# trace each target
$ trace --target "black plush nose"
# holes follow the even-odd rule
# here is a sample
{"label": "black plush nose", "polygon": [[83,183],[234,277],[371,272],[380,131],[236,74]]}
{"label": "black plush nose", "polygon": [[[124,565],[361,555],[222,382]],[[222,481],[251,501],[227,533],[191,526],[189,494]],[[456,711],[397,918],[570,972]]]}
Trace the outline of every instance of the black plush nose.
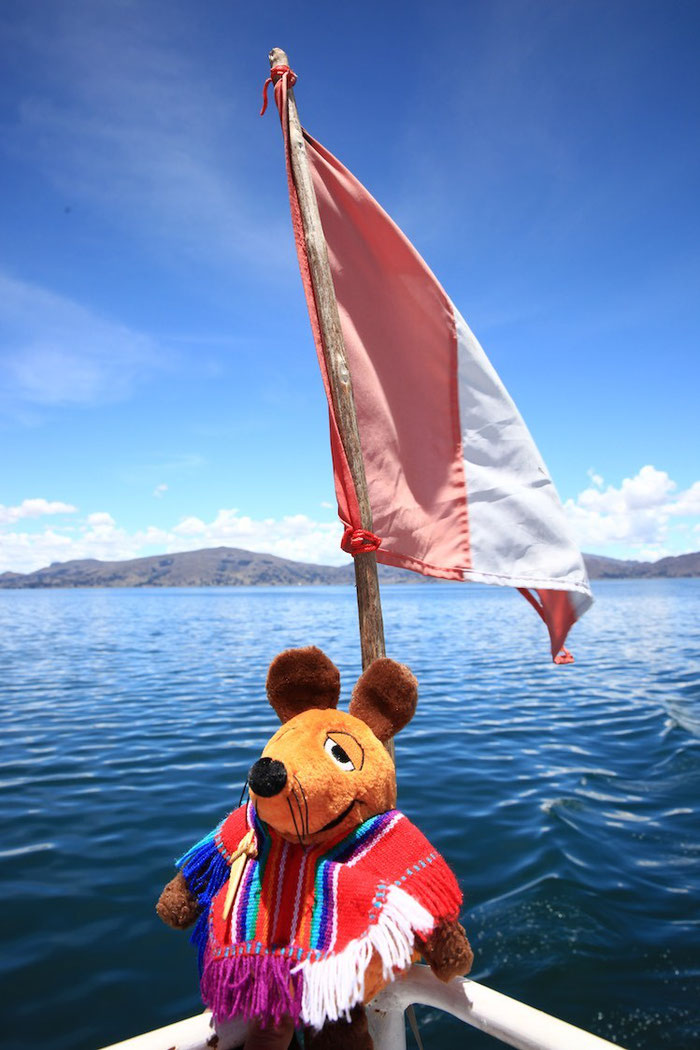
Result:
{"label": "black plush nose", "polygon": [[284,787],[287,781],[287,771],[282,762],[264,757],[254,763],[249,772],[248,777],[249,786],[254,793],[262,797],[272,797],[278,794]]}

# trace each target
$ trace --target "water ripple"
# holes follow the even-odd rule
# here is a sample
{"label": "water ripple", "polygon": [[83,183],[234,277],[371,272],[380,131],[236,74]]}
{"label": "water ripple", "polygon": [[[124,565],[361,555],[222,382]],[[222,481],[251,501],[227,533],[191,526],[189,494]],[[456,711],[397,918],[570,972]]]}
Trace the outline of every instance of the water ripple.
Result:
{"label": "water ripple", "polygon": [[[418,713],[397,742],[400,805],[450,859],[466,892],[466,924],[476,949],[476,975],[505,992],[639,1050],[697,1047],[700,1037],[697,939],[700,923],[700,581],[610,582],[598,586],[598,603],[574,632],[575,667],[557,669],[547,662],[542,627],[522,602],[505,590],[445,585],[385,588],[385,621],[391,655],[412,665],[422,687]],[[269,660],[286,645],[323,645],[342,670],[344,704],[359,673],[354,594],[350,588],[228,590],[0,592],[0,713],[3,719],[0,813],[5,831],[0,858],[0,916],[6,941],[0,967],[6,992],[3,1024],[7,1045],[24,1045],[27,1028],[49,1050],[82,1050],[161,1025],[199,1008],[192,955],[186,940],[159,925],[152,907],[177,855],[237,803],[247,770],[278,723],[265,701],[264,678]],[[429,1011],[425,1023],[435,1046],[462,1047],[463,1030]],[[493,1047],[486,1037],[470,1032],[470,1050]]]}

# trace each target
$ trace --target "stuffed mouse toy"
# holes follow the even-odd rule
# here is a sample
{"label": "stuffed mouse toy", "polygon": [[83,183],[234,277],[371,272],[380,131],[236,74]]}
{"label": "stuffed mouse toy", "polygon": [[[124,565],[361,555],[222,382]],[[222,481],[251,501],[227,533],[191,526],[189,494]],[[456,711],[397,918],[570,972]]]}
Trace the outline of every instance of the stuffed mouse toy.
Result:
{"label": "stuffed mouse toy", "polygon": [[178,929],[196,924],[191,940],[199,947],[202,998],[218,1022],[243,1015],[258,1026],[305,1027],[306,1045],[316,1050],[332,1047],[372,1049],[363,1005],[421,955],[442,981],[469,972],[473,955],[458,919],[462,897],[453,873],[420,831],[396,808],[395,767],[383,744],[411,720],[417,704],[417,682],[407,667],[385,658],[375,660],[356,682],[348,713],[337,711],[341,675],[328,657],[315,646],[281,653],[270,666],[267,679],[268,697],[282,724],[249,772],[250,802],[236,810],[180,859],[181,870],[163,891],[156,909],[163,921]]}

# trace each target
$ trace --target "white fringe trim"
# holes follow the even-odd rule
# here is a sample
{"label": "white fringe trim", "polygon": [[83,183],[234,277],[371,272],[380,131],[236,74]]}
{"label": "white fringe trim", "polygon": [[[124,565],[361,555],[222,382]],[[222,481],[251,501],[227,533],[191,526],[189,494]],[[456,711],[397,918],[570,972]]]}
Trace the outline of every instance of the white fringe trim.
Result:
{"label": "white fringe trim", "polygon": [[396,971],[406,969],[411,963],[415,932],[426,936],[434,927],[436,921],[428,911],[400,887],[390,886],[376,924],[371,925],[366,935],[351,942],[339,953],[314,963],[307,959],[292,971],[303,973],[302,1020],[318,1031],[327,1020],[349,1019],[351,1007],[364,999],[365,973],[375,950],[382,960],[384,980],[391,981]]}

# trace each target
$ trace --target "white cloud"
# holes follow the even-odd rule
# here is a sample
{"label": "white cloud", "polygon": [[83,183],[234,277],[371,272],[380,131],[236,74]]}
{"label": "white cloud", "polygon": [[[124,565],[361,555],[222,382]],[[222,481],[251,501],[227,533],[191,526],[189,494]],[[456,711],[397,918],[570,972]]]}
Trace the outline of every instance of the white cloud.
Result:
{"label": "white cloud", "polygon": [[[38,531],[8,531],[18,521],[50,514],[77,513],[72,504],[42,499],[27,499],[16,507],[0,507],[0,555],[0,571],[30,572],[56,561],[90,558],[111,561],[162,553],[225,546],[273,554],[295,560],[325,564],[343,564],[349,559],[340,549],[341,527],[339,522],[319,522],[304,514],[272,518],[254,518],[234,508],[222,508],[210,521],[196,515],[186,515],[166,529],[150,525],[131,533],[119,525],[111,513],[98,509],[76,520],[70,530],[51,527]],[[700,537],[700,481],[681,491],[667,473],[647,464],[634,476],[623,480],[619,486],[601,484],[584,489],[575,500],[568,500],[564,506],[584,550],[625,558],[653,559],[698,548]]]}
{"label": "white cloud", "polygon": [[203,536],[207,530],[206,524],[200,519],[192,515],[181,520],[179,524],[175,526],[173,530],[174,534],[186,537],[191,536]]}
{"label": "white cloud", "polygon": [[240,514],[237,509],[222,509],[211,522],[207,523],[196,517],[187,517],[172,529],[172,536],[168,550],[193,549],[200,547],[233,546],[269,553],[295,560],[333,564],[343,563],[348,558],[339,549],[341,531],[339,523],[321,523],[301,514],[276,519],[270,518],[259,520]]}
{"label": "white cloud", "polygon": [[165,483],[159,483],[153,491],[153,496],[157,498],[162,498],[168,489],[168,485]]}
{"label": "white cloud", "polygon": [[221,509],[209,523],[195,516],[187,516],[168,530],[151,526],[131,533],[118,525],[112,515],[105,511],[90,512],[69,535],[52,529],[36,532],[0,532],[0,571],[30,572],[56,561],[95,558],[109,562],[153,554],[222,546],[239,547],[295,560],[328,564],[342,564],[349,559],[340,549],[341,528],[339,523],[319,523],[302,514],[280,518],[254,519],[233,509]]}
{"label": "white cloud", "polygon": [[115,526],[115,519],[107,512],[95,512],[89,514],[86,520],[88,525],[93,529],[106,528],[111,528]]}
{"label": "white cloud", "polygon": [[68,514],[77,512],[76,506],[60,501],[51,501],[41,498],[24,499],[18,506],[5,506],[0,504],[0,524],[11,524],[22,519],[59,514]]}
{"label": "white cloud", "polygon": [[0,271],[0,322],[2,326],[4,347],[0,367],[0,376],[5,392],[3,396],[10,404],[30,404],[40,406],[54,406],[110,402],[127,396],[137,382],[145,380],[156,368],[168,367],[173,358],[167,357],[152,338],[118,323],[102,318],[71,299],[56,294],[40,286],[18,280]]}
{"label": "white cloud", "polygon": [[64,561],[83,556],[73,554],[75,547],[71,537],[58,533],[50,528],[40,533],[3,533],[0,537],[0,571],[25,572],[48,565],[55,561]]}
{"label": "white cloud", "polygon": [[564,505],[581,547],[590,552],[606,553],[612,556],[652,560],[670,553],[679,553],[694,548],[688,545],[688,527],[691,522],[681,520],[700,516],[700,482],[696,482],[688,489],[678,492],[678,486],[666,472],[645,464],[634,477],[624,479],[618,487],[604,484],[602,477],[590,474],[594,486],[583,490],[575,500],[569,499]]}
{"label": "white cloud", "polygon": [[700,516],[700,481],[696,481],[691,487],[681,494],[670,510],[671,515]]}

